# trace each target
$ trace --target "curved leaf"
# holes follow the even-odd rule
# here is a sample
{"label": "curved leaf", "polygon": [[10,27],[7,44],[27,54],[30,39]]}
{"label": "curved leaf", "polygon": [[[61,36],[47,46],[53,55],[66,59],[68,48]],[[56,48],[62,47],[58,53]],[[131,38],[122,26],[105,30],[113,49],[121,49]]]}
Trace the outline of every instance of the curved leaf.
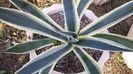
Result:
{"label": "curved leaf", "polygon": [[35,16],[41,19],[47,23],[49,23],[45,25],[50,25],[58,30],[63,30],[61,31],[65,30],[61,27],[55,22],[46,14],[42,13],[42,11],[34,5],[31,3],[25,0],[10,0],[10,2],[16,6],[18,8],[26,12],[30,13]]}
{"label": "curved leaf", "polygon": [[89,48],[93,48],[103,50],[116,51],[133,51],[133,49],[130,49],[126,47],[115,43],[115,45],[112,41],[112,44],[105,41],[106,42],[93,38],[89,38],[87,39],[82,39],[78,42],[73,45],[76,45],[77,47],[80,46],[78,47]]}
{"label": "curved leaf", "polygon": [[92,0],[80,0],[80,1],[77,8],[78,13],[78,17],[79,15],[81,17],[83,15],[83,11],[89,7],[89,5],[94,1]]}
{"label": "curved leaf", "polygon": [[80,62],[81,60],[84,64],[82,65],[85,65],[86,71],[87,69],[88,74],[102,74],[102,73],[98,65],[94,59],[88,54],[87,54],[85,50],[84,52],[84,50],[79,48],[75,48],[75,50],[74,50],[77,55],[77,57],[78,55],[80,59],[81,57]]}
{"label": "curved leaf", "polygon": [[[52,74],[53,71],[56,64],[58,60],[55,62],[55,63],[48,67],[44,69],[40,69],[42,70],[38,73],[41,74]],[[60,57],[66,56],[64,55]]]}
{"label": "curved leaf", "polygon": [[49,74],[50,70],[51,70],[52,66],[50,66],[46,68],[41,70],[42,71],[38,74]]}
{"label": "curved leaf", "polygon": [[79,24],[77,10],[76,12],[75,7],[74,0],[68,0],[70,1],[66,0],[63,0],[64,9],[65,17],[65,26],[68,31],[75,32],[77,33],[79,29]]}
{"label": "curved leaf", "polygon": [[20,44],[17,45],[7,49],[8,50],[5,50],[6,53],[10,53],[19,54],[23,54],[28,53],[33,50],[34,50],[43,46],[44,47],[49,45],[53,45],[55,41],[55,40],[48,38],[44,38],[46,39],[36,40],[35,40],[27,42]]}
{"label": "curved leaf", "polygon": [[68,38],[63,35],[53,30],[55,30],[55,29],[48,25],[44,25],[48,23],[46,23],[39,19],[31,15],[20,11],[7,8],[0,7],[0,20],[1,20],[5,22],[10,24],[8,25],[14,26],[23,30],[28,30],[33,32],[36,33],[49,37],[54,39],[58,39],[57,40],[65,42],[65,40],[68,40],[66,39]]}
{"label": "curved leaf", "polygon": [[31,74],[37,71],[38,70],[42,69],[43,68],[44,69],[52,65],[52,64],[63,56],[69,53],[70,52],[72,47],[70,46],[72,45],[63,45],[55,47],[54,47],[43,53],[39,55],[35,58],[25,65],[19,70],[15,73],[18,74],[28,74],[26,73]]}
{"label": "curved leaf", "polygon": [[83,29],[81,30],[80,35],[89,35],[87,36],[93,35],[97,33],[110,27],[120,22],[130,16],[133,15],[133,1],[130,1],[117,8],[106,14],[98,19],[99,20],[94,21],[89,25]]}
{"label": "curved leaf", "polygon": [[129,40],[129,39],[123,36],[112,34],[108,33],[110,34],[97,34],[92,36],[94,37],[102,39],[105,39],[111,41],[113,41],[117,43],[125,46],[129,48],[133,49],[133,40]]}

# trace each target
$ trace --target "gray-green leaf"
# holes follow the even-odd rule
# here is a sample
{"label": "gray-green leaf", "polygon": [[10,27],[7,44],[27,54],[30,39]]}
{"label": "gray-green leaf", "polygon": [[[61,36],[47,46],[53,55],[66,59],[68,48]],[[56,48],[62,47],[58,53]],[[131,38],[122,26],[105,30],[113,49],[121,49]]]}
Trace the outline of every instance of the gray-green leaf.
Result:
{"label": "gray-green leaf", "polygon": [[63,0],[64,9],[65,17],[65,26],[68,31],[78,33],[79,27],[78,15],[76,10],[75,7],[74,0],[68,0],[70,1],[66,0]]}
{"label": "gray-green leaf", "polygon": [[44,69],[50,66],[55,62],[61,58],[63,56],[67,54],[71,51],[72,47],[71,49],[71,45],[70,45],[64,44],[66,45],[62,45],[60,46],[54,47],[45,52],[42,53],[35,58],[25,65],[15,73],[18,74],[28,74],[26,73],[31,74],[37,71],[37,70],[41,70],[43,68]]}
{"label": "gray-green leaf", "polygon": [[78,14],[78,16],[82,17],[83,13],[83,11],[89,7],[89,5],[94,1],[92,0],[80,0],[80,1],[77,8]]}
{"label": "gray-green leaf", "polygon": [[83,50],[85,49],[75,48],[75,50],[74,50],[76,53],[81,59],[80,61],[81,61],[85,64],[82,64],[86,66],[85,67],[88,73],[86,74],[102,74],[102,73],[98,65],[94,59],[88,54],[87,55],[86,51]]}
{"label": "gray-green leaf", "polygon": [[105,42],[99,39],[91,38],[87,38],[89,39],[79,39],[81,40],[73,45],[76,45],[78,48],[78,46],[84,48],[93,48],[102,50],[115,51],[129,51],[127,52],[132,51],[133,51],[133,49],[128,48],[121,45],[123,47],[121,47],[118,45],[110,44],[107,42]]}
{"label": "gray-green leaf", "polygon": [[50,71],[52,67],[52,65],[46,68],[41,70],[39,74],[49,74]]}
{"label": "gray-green leaf", "polygon": [[46,39],[36,40],[35,40],[27,42],[20,44],[17,45],[9,48],[6,50],[4,51],[7,53],[21,54],[29,53],[30,51],[35,50],[38,48],[43,47],[50,45],[53,45],[55,41],[55,40],[48,38],[44,38]]}
{"label": "gray-green leaf", "polygon": [[119,7],[104,15],[95,21],[94,21],[89,25],[83,29],[81,30],[80,35],[89,35],[87,36],[93,35],[99,32],[101,32],[101,31],[106,29],[120,22],[130,16],[133,15],[133,1],[130,1],[126,3]]}
{"label": "gray-green leaf", "polygon": [[[111,41],[113,41],[117,43],[125,46],[129,48],[133,49],[133,40],[131,40],[126,37],[118,35],[112,34],[108,33],[110,34],[96,34],[92,36],[98,38],[99,38]],[[109,42],[108,41],[108,43],[109,43]]]}
{"label": "gray-green leaf", "polygon": [[33,4],[25,0],[10,0],[12,3],[13,4],[18,8],[26,12],[30,13],[35,16],[41,19],[47,23],[49,23],[44,25],[50,25],[58,30],[62,30],[63,32],[64,29],[51,19],[47,14],[43,13],[42,12],[40,9]]}
{"label": "gray-green leaf", "polygon": [[30,31],[34,32],[32,33],[37,33],[51,38],[56,39],[60,41],[65,42],[67,39],[68,38],[63,35],[55,31],[55,29],[49,25],[45,25],[48,24],[43,21],[27,13],[22,12],[17,10],[6,8],[0,7],[0,20],[2,20],[4,22],[9,23],[9,25],[14,26],[23,30]]}

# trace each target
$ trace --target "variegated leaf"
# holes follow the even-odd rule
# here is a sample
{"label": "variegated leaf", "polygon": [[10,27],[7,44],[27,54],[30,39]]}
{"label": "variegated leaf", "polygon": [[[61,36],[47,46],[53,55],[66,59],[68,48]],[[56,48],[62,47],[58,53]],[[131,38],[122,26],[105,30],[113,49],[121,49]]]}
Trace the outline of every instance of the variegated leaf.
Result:
{"label": "variegated leaf", "polygon": [[85,9],[87,9],[89,6],[93,1],[94,0],[80,0],[80,1],[77,8],[79,18],[80,17],[81,18]]}
{"label": "variegated leaf", "polygon": [[29,62],[16,72],[16,74],[28,74],[26,73],[31,74],[37,71],[37,70],[41,70],[43,68],[44,69],[50,66],[55,62],[61,58],[61,56],[63,56],[67,54],[71,51],[72,48],[71,45],[70,45],[64,44],[66,45],[62,45],[60,46],[54,47],[45,52],[42,53],[35,58]]}
{"label": "variegated leaf", "polygon": [[87,48],[91,48],[103,50],[114,51],[129,51],[127,52],[132,51],[133,51],[133,49],[128,48],[122,45],[120,45],[116,43],[112,42],[112,45],[111,42],[109,44],[107,41],[99,40],[101,39],[91,38],[91,37],[87,39],[79,39],[81,40],[73,45],[76,45],[78,47]]}
{"label": "variegated leaf", "polygon": [[[107,34],[97,34],[92,36],[94,37],[107,40],[116,42],[117,43],[125,46],[129,48],[133,49],[133,40],[131,40],[126,37],[119,35],[109,33]],[[109,42],[108,41],[108,43],[109,43]]]}
{"label": "variegated leaf", "polygon": [[94,59],[88,54],[87,55],[86,51],[83,51],[85,50],[80,48],[76,48],[73,50],[78,57],[84,67],[87,72],[87,74],[102,74],[102,73],[98,65]]}
{"label": "variegated leaf", "polygon": [[20,44],[14,46],[9,48],[6,50],[4,51],[7,53],[19,54],[23,54],[28,53],[33,50],[36,50],[37,48],[44,47],[49,45],[53,45],[55,42],[55,40],[48,38],[44,38],[46,39],[36,40],[30,41]]}
{"label": "variegated leaf", "polygon": [[22,10],[31,14],[41,19],[47,23],[49,23],[44,25],[50,25],[58,30],[62,30],[63,32],[64,29],[51,19],[47,14],[43,13],[42,12],[40,9],[33,4],[25,0],[11,0],[9,1],[13,3],[11,4],[13,4],[18,8],[21,10]]}
{"label": "variegated leaf", "polygon": [[68,0],[70,1],[66,0],[63,0],[64,9],[65,17],[65,26],[67,30],[71,32],[78,33],[79,27],[78,15],[76,9],[75,10],[75,5],[74,0]]}
{"label": "variegated leaf", "polygon": [[27,13],[22,12],[17,10],[6,8],[0,7],[0,20],[4,22],[9,23],[9,25],[14,26],[23,30],[29,31],[33,31],[32,32],[40,34],[54,39],[65,42],[67,39],[67,37],[53,30],[56,30],[52,27],[48,25],[44,25],[48,23],[46,23],[39,19]]}
{"label": "variegated leaf", "polygon": [[130,1],[126,3],[119,7],[104,15],[95,21],[94,21],[89,25],[81,30],[80,35],[85,35],[90,36],[102,31],[103,30],[104,30],[120,22],[130,16],[133,15],[133,1]]}

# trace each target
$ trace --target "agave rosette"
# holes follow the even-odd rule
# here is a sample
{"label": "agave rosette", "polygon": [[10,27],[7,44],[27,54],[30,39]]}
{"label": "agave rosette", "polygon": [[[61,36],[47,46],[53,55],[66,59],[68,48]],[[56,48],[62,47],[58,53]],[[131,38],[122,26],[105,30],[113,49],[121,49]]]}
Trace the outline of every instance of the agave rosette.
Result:
{"label": "agave rosette", "polygon": [[123,36],[113,34],[109,33],[108,34],[104,33],[104,34],[100,32],[118,23],[132,15],[133,15],[133,1],[130,1],[115,9],[99,18],[95,21],[94,21],[81,30],[79,29],[80,27],[80,22],[81,18],[83,15],[83,13],[92,2],[92,0],[79,0],[78,5],[75,5],[75,0],[63,0],[64,14],[65,24],[65,28],[63,28],[54,21],[46,14],[42,13],[41,10],[31,3],[25,0],[10,0],[19,10],[1,7],[0,8],[0,20],[12,26],[14,26],[20,29],[28,31],[32,31],[33,33],[37,33],[45,36],[48,37],[43,39],[30,41],[11,47],[4,51],[7,53],[16,54],[23,54],[28,53],[33,50],[35,50],[41,47],[49,46],[50,45],[54,45],[58,40],[61,44],[62,45],[55,46],[44,52],[43,52],[35,58],[29,62],[16,72],[16,74],[30,74],[38,72],[41,74],[50,74],[52,71],[55,65],[58,60],[72,51],[77,55],[83,66],[88,73],[89,74],[102,74],[101,70],[100,69],[97,64],[91,56],[86,53],[83,48],[94,48],[99,50],[114,51],[125,51],[132,52],[133,50],[133,41]]}

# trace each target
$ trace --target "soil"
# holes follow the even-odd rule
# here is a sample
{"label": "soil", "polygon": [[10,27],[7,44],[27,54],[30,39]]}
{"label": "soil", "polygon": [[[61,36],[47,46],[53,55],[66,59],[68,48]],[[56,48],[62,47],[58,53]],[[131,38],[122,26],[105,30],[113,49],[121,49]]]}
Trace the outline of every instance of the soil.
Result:
{"label": "soil", "polygon": [[116,52],[116,53],[111,54],[110,59],[106,62],[104,67],[103,70],[104,74],[133,74],[133,70],[129,69],[125,63],[122,57],[122,53],[120,53]]}
{"label": "soil", "polygon": [[[29,61],[29,55],[16,55],[10,54],[0,53],[0,74],[1,74],[1,71],[4,72],[2,71],[6,72],[2,74],[12,74],[17,70],[23,66],[23,65]],[[128,68],[122,59],[121,55],[120,54],[122,53],[111,53],[110,59],[109,59],[105,65],[103,70],[105,74],[133,74],[133,71],[129,69]],[[59,60],[55,67],[55,70],[62,72],[64,72],[68,74],[73,74],[75,72],[80,72],[84,71],[84,70],[80,62],[73,52],[71,52],[66,56]],[[101,6],[96,6],[92,4],[88,9],[92,10],[95,14],[99,17],[103,15],[120,5],[130,0],[111,0],[110,2],[105,4]],[[118,34],[126,36],[128,32],[130,27],[133,23],[133,16],[131,16],[131,17],[123,21],[112,27],[108,29],[109,31],[109,32]],[[19,36],[23,36],[20,34],[19,33],[24,32],[19,30],[18,35],[14,35],[16,36],[14,38],[13,32],[17,31],[15,30],[13,30],[14,31],[10,34],[10,38],[5,36],[3,37],[5,38],[1,38],[0,43],[0,52],[4,50],[6,48],[5,45],[7,44],[6,41],[8,39],[14,40],[15,38],[15,41],[19,42],[23,41],[20,37],[20,40],[18,41]],[[63,27],[62,23],[63,25],[64,23],[63,16],[62,12],[57,13],[52,15],[49,15],[59,24]],[[97,62],[102,52],[101,51],[97,51],[92,49],[85,49]],[[81,26],[81,28],[85,27],[88,24],[92,22],[88,19],[88,18],[84,16],[82,19]],[[40,39],[45,37],[40,35],[34,34],[34,39]],[[41,49],[36,51],[37,53],[38,54],[39,54],[49,48],[48,46],[47,48]],[[7,27],[9,31],[5,33],[10,33],[10,29],[12,31],[12,29],[8,27]],[[27,36],[24,36],[22,38],[25,37]],[[24,33],[23,33],[24,35],[26,34]]]}
{"label": "soil", "polygon": [[0,39],[0,74],[14,74],[15,71],[19,69],[25,64],[27,63],[29,59],[29,55],[28,54],[26,55],[18,55],[10,54],[2,53],[5,48],[6,48],[6,44],[5,41],[4,41]]}
{"label": "soil", "polygon": [[7,0],[0,0],[0,6],[5,7],[10,7],[11,3]]}

